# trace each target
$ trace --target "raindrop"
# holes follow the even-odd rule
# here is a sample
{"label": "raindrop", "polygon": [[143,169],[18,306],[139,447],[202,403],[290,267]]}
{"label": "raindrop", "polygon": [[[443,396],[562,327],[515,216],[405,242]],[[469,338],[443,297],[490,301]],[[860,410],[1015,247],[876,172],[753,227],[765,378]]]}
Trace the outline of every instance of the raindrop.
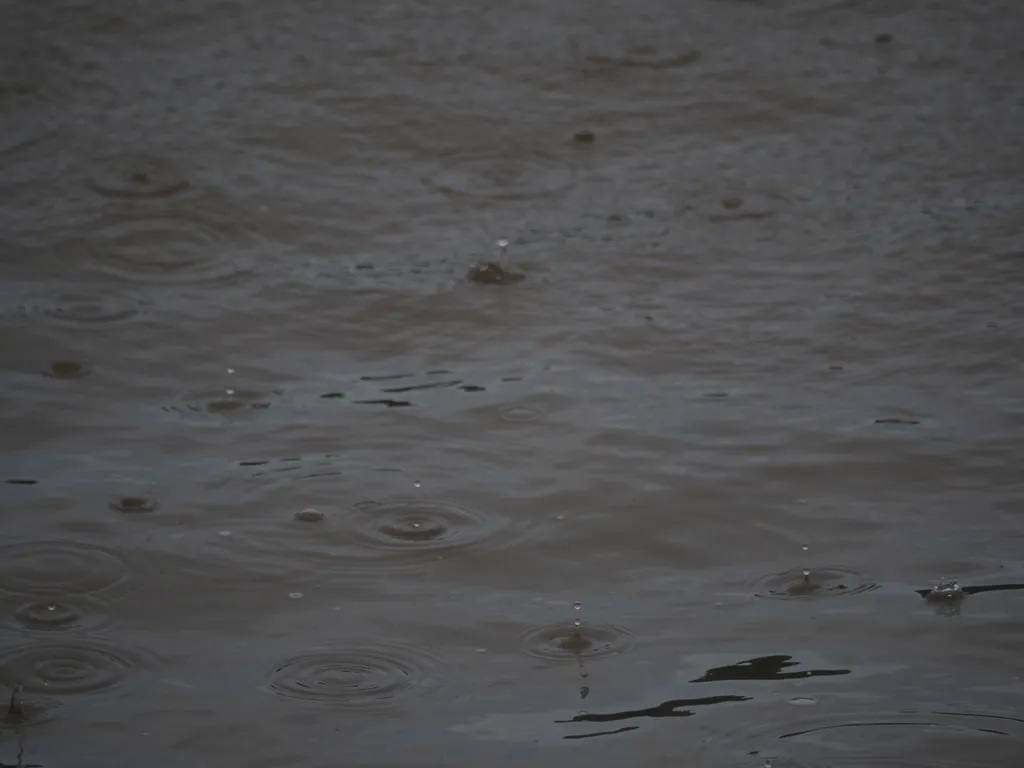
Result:
{"label": "raindrop", "polygon": [[[578,601],[576,601],[573,606],[575,611],[580,611],[582,607],[581,603]],[[574,627],[579,628],[581,625],[581,619],[577,616],[574,620]]]}
{"label": "raindrop", "polygon": [[414,481],[414,486],[415,488],[419,488],[421,487],[421,483],[419,480],[415,480],[417,481]]}
{"label": "raindrop", "polygon": [[808,580],[810,576],[810,570],[806,568],[802,570],[802,575],[804,579],[804,580]]}
{"label": "raindrop", "polygon": [[225,392],[228,396],[232,396],[235,394],[235,390],[232,388],[227,388],[226,387]]}
{"label": "raindrop", "polygon": [[809,545],[807,544],[805,544],[801,546],[802,551],[807,552],[809,549]]}

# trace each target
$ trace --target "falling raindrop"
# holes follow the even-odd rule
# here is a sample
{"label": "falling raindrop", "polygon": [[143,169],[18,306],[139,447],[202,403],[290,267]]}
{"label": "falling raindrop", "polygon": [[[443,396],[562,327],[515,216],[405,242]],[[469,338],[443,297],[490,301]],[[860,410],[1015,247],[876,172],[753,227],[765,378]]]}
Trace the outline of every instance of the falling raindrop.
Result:
{"label": "falling raindrop", "polygon": [[415,480],[414,483],[414,487],[418,489],[419,488],[421,487],[421,483],[419,480]]}
{"label": "falling raindrop", "polygon": [[801,548],[803,550],[801,551],[807,552],[809,549],[809,545],[807,544],[803,544]]}
{"label": "falling raindrop", "polygon": [[805,581],[809,580],[810,574],[810,570],[806,568],[802,570],[802,575]]}
{"label": "falling raindrop", "polygon": [[[578,601],[576,601],[573,606],[575,611],[580,611],[582,607],[581,603]],[[581,619],[577,616],[574,620],[574,627],[579,628],[581,625]]]}

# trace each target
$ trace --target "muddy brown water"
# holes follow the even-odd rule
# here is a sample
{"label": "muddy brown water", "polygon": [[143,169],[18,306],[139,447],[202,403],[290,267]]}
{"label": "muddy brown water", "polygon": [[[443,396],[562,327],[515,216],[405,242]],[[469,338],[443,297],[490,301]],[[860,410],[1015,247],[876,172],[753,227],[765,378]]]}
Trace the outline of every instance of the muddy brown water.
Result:
{"label": "muddy brown water", "polygon": [[[0,400],[0,696],[24,686],[0,724],[0,764],[47,766],[380,766],[650,766],[1010,768],[1024,764],[1024,310],[1023,6],[1013,2],[787,0],[422,2],[7,2],[0,4]],[[496,241],[509,241],[499,266],[522,279],[472,279],[471,265],[498,260]],[[925,598],[943,576],[969,589],[947,600]]]}

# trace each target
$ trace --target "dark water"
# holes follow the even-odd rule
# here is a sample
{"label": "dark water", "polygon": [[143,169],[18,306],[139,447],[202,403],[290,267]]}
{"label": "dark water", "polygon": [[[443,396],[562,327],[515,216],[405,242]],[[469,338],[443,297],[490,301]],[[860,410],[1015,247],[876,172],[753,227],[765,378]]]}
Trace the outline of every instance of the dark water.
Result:
{"label": "dark water", "polygon": [[[0,697],[22,685],[0,726],[0,763],[47,766],[407,766],[697,766],[1007,768],[1024,764],[1024,312],[1020,298],[1024,267],[1024,9],[1016,2],[794,0],[419,2],[7,2],[0,5],[0,399]],[[494,260],[497,240],[509,241],[501,266],[468,280],[470,265]],[[927,590],[945,576],[968,588],[931,600]]]}

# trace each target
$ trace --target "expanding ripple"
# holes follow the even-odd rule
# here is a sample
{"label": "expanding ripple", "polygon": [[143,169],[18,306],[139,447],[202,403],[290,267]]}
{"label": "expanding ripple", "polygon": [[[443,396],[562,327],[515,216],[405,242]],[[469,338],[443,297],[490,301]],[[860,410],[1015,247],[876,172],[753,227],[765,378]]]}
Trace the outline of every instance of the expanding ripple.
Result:
{"label": "expanding ripple", "polygon": [[154,156],[138,155],[121,155],[104,158],[98,161],[99,168],[86,181],[86,185],[94,192],[104,197],[118,199],[132,199],[165,198],[178,194],[189,187],[189,182],[171,161]]}
{"label": "expanding ripple", "polygon": [[354,534],[369,547],[390,551],[415,552],[434,551],[466,546],[479,542],[505,528],[505,521],[476,510],[470,510],[446,503],[412,499],[396,498],[391,500],[362,502],[356,506],[350,519]]}
{"label": "expanding ripple", "polygon": [[483,199],[499,199],[522,200],[554,196],[570,187],[576,176],[575,169],[564,160],[539,152],[510,149],[506,151],[470,151],[451,154],[441,160],[441,167],[429,178],[424,179],[425,183],[445,193]]}
{"label": "expanding ripple", "polygon": [[134,282],[178,284],[196,284],[236,280],[251,273],[254,238],[254,230],[236,217],[215,215],[210,211],[220,209],[210,206],[203,212],[192,210],[165,210],[148,213],[122,213],[97,222],[94,241],[89,244],[93,266],[98,272]]}
{"label": "expanding ripple", "polygon": [[279,396],[284,393],[275,390],[268,394],[260,391],[232,388],[204,390],[187,393],[181,397],[181,404],[164,406],[164,411],[186,415],[197,415],[209,418],[219,418],[231,420],[247,417],[271,407],[271,396]]}
{"label": "expanding ripple", "polygon": [[421,649],[408,645],[379,640],[347,643],[332,647],[314,649],[290,658],[273,668],[269,675],[269,688],[280,696],[328,704],[348,709],[375,710],[391,708],[399,698],[436,685],[434,672],[440,665],[438,660]]}
{"label": "expanding ripple", "polygon": [[527,654],[537,658],[554,661],[577,661],[624,653],[633,646],[633,637],[628,631],[612,625],[596,625],[584,624],[577,628],[560,625],[551,625],[534,628],[523,635],[520,642],[522,650]]}
{"label": "expanding ripple", "polygon": [[91,641],[38,642],[8,649],[0,653],[0,667],[6,679],[21,682],[26,693],[45,694],[58,696],[65,695],[93,693],[110,689],[120,684],[137,664],[126,652],[111,646]]}
{"label": "expanding ripple", "polygon": [[58,360],[53,362],[50,366],[42,371],[43,375],[51,378],[69,380],[79,379],[87,377],[91,372],[91,366],[87,363],[71,360]]}
{"label": "expanding ripple", "polygon": [[142,514],[154,512],[159,509],[159,502],[155,499],[142,496],[124,496],[113,499],[109,505],[111,510],[117,512],[130,515],[135,514]]}
{"label": "expanding ripple", "polygon": [[19,594],[39,596],[58,596],[108,593],[125,586],[130,577],[128,566],[119,556],[101,547],[67,541],[37,541],[0,546],[0,590]]}
{"label": "expanding ripple", "polygon": [[796,765],[812,767],[845,768],[971,768],[975,766],[1016,765],[1024,751],[1024,720],[1004,715],[917,711],[909,710],[890,714],[882,713],[860,717],[852,715],[842,718],[832,715],[772,727],[775,732],[758,734],[764,748],[755,753],[772,759],[776,766]]}
{"label": "expanding ripple", "polygon": [[93,628],[105,622],[106,618],[102,604],[81,596],[63,599],[34,599],[23,603],[14,610],[13,617],[18,626],[28,631],[49,633]]}
{"label": "expanding ripple", "polygon": [[502,406],[498,411],[498,415],[501,420],[510,423],[528,423],[537,421],[543,418],[546,413],[539,409],[521,405]]}
{"label": "expanding ripple", "polygon": [[125,294],[104,292],[103,294],[93,294],[81,292],[70,292],[51,296],[41,296],[30,298],[18,306],[19,311],[28,314],[37,314],[63,325],[78,326],[113,324],[130,320],[140,314],[143,304],[142,300]]}
{"label": "expanding ripple", "polygon": [[781,599],[812,599],[862,593],[877,589],[879,585],[866,580],[859,574],[851,570],[842,568],[814,568],[805,570],[795,569],[773,574],[758,580],[754,593],[759,597]]}

